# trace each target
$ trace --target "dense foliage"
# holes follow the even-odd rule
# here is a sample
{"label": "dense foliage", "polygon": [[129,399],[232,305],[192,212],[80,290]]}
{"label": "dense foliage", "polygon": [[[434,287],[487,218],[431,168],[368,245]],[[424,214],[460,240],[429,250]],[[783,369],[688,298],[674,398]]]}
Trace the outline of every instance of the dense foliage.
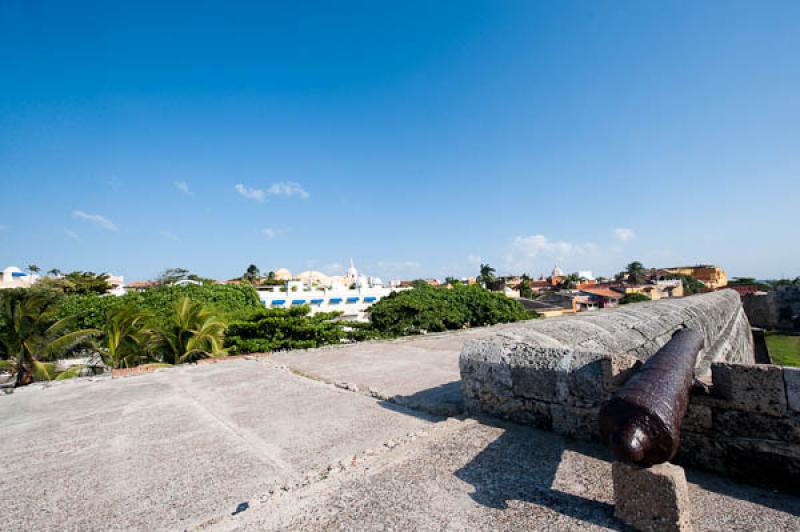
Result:
{"label": "dense foliage", "polygon": [[244,315],[261,306],[257,293],[252,287],[240,285],[189,285],[185,286],[168,286],[153,288],[140,292],[131,292],[121,297],[88,295],[76,296],[66,296],[62,299],[58,312],[58,317],[75,316],[77,326],[84,328],[103,328],[108,311],[116,308],[131,305],[143,311],[151,313],[153,323],[158,326],[164,326],[173,312],[175,304],[184,296],[196,302],[207,306],[227,319],[234,319]]}
{"label": "dense foliage", "polygon": [[342,313],[336,312],[309,315],[310,307],[303,305],[284,309],[258,309],[245,319],[235,321],[228,326],[225,343],[231,353],[266,352],[280,350],[313,348],[333,344],[338,344],[344,341],[358,341],[372,338],[377,336],[366,323],[359,323],[336,320]]}
{"label": "dense foliage", "polygon": [[623,305],[625,304],[641,302],[651,301],[650,297],[644,294],[640,293],[630,293],[626,294],[620,299],[619,304]]}
{"label": "dense foliage", "polygon": [[370,310],[371,326],[381,334],[395,336],[441,331],[523,320],[536,317],[524,309],[519,303],[500,294],[491,292],[475,285],[471,286],[459,285],[451,288],[435,287],[420,284],[409,290],[391,294],[374,305]]}
{"label": "dense foliage", "polygon": [[0,358],[9,360],[17,374],[16,385],[27,384],[35,379],[46,380],[51,378],[50,367],[45,362],[62,355],[78,342],[94,332],[75,328],[71,317],[57,319],[55,313],[58,303],[58,293],[50,290],[31,289],[5,289],[0,296]]}
{"label": "dense foliage", "polygon": [[681,279],[683,288],[684,295],[692,295],[701,292],[705,290],[705,285],[704,283],[689,275],[681,274],[675,274],[670,278],[675,279]]}
{"label": "dense foliage", "polygon": [[51,289],[62,292],[65,294],[76,294],[81,295],[90,294],[101,295],[106,293],[109,288],[108,275],[104,273],[99,275],[92,272],[74,271],[62,276],[54,277],[46,277],[37,282],[38,287]]}

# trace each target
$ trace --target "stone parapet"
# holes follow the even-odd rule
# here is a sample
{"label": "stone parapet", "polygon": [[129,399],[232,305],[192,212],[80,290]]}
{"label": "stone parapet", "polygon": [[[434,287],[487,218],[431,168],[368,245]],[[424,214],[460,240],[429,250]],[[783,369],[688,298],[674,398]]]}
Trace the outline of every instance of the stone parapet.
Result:
{"label": "stone parapet", "polygon": [[709,395],[692,395],[689,410],[682,423],[681,444],[677,458],[679,462],[721,473],[741,480],[779,487],[800,492],[800,411],[789,403],[790,394],[797,393],[793,379],[798,369],[769,365],[744,365],[724,363],[716,363],[712,366],[713,384]]}
{"label": "stone parapet", "polygon": [[[696,375],[709,377],[711,364],[716,361],[754,363],[752,335],[738,295],[730,289],[716,292],[679,299],[637,304],[609,310],[587,313],[573,317],[532,321],[500,331],[492,337],[466,342],[460,357],[460,368],[467,411],[482,412],[580,437],[591,438],[596,421],[583,418],[592,418],[602,402],[623,383],[629,374],[656,352],[681,328],[691,328],[704,332],[705,347],[698,356]],[[566,407],[577,419],[566,422],[562,417]]]}
{"label": "stone parapet", "polygon": [[489,414],[582,439],[599,439],[598,408],[652,355],[666,343],[678,329],[685,327],[703,331],[706,343],[697,360],[696,375],[711,385],[709,391],[693,396],[682,424],[679,461],[746,480],[797,489],[800,484],[800,369],[754,364],[752,336],[737,293],[727,290],[675,300],[659,301],[567,318],[528,322],[516,327],[504,329],[490,338],[466,342],[459,361],[467,412]]}

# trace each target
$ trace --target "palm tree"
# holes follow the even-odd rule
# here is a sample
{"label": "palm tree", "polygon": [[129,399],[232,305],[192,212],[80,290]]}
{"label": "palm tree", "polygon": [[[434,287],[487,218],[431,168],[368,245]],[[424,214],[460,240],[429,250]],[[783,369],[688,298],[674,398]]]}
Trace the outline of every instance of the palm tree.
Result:
{"label": "palm tree", "polygon": [[34,274],[38,273],[41,269],[38,265],[34,264],[30,264],[27,268],[29,272],[33,273]]}
{"label": "palm tree", "polygon": [[164,362],[175,364],[189,362],[202,358],[224,355],[225,351],[223,347],[225,324],[215,313],[199,303],[191,301],[188,297],[182,297],[175,305],[173,313],[164,327],[157,332]]}
{"label": "palm tree", "polygon": [[0,321],[6,325],[0,329],[0,347],[5,355],[12,359],[17,372],[15,386],[28,384],[34,380],[50,380],[50,376],[45,361],[65,352],[80,341],[98,332],[92,329],[69,331],[73,318],[69,317],[55,320],[56,299],[52,294],[42,293],[28,293],[23,288],[18,291],[6,291],[0,299]]}
{"label": "palm tree", "polygon": [[148,325],[150,314],[140,309],[131,303],[119,307],[113,308],[107,313],[101,340],[95,344],[102,360],[105,365],[113,369],[134,367],[145,361],[152,352],[154,344],[154,332]]}
{"label": "palm tree", "polygon": [[488,264],[483,264],[483,262],[480,266],[480,272],[478,278],[478,282],[485,286],[489,283],[495,280],[495,269]]}
{"label": "palm tree", "polygon": [[572,289],[576,288],[578,284],[585,280],[577,274],[573,273],[568,275],[564,276],[559,284],[559,287],[565,289]]}
{"label": "palm tree", "polygon": [[627,265],[626,270],[628,277],[632,284],[640,284],[645,281],[646,273],[645,269],[642,263],[638,261],[634,261]]}
{"label": "palm tree", "polygon": [[52,268],[47,272],[49,276],[58,277],[62,275],[62,274],[61,270],[57,268]]}

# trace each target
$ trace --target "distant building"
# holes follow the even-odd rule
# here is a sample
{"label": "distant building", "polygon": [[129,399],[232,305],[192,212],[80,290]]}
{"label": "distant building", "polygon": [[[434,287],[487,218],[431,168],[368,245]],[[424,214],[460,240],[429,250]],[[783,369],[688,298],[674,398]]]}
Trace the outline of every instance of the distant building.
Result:
{"label": "distant building", "polygon": [[586,297],[585,301],[581,300],[578,304],[585,307],[578,310],[590,310],[606,308],[612,308],[618,306],[620,300],[625,295],[609,288],[584,288],[577,291],[579,295]]}
{"label": "distant building", "polygon": [[728,280],[726,272],[717,266],[709,265],[699,265],[695,266],[685,266],[666,268],[662,269],[672,274],[688,275],[702,282],[708,288],[714,290],[726,287]]}
{"label": "distant building", "polygon": [[9,266],[0,273],[0,289],[13,288],[28,288],[34,284],[40,277],[37,275],[24,272],[16,266]]}
{"label": "distant building", "polygon": [[[0,273],[0,289],[13,288],[29,288],[42,278],[41,276],[24,272],[17,267],[9,266]],[[107,293],[114,295],[122,295],[125,293],[124,286],[124,276],[107,275],[108,288]]]}
{"label": "distant building", "polygon": [[283,285],[268,287],[255,287],[263,304],[269,308],[289,308],[293,306],[309,305],[312,313],[341,311],[344,319],[357,320],[365,320],[368,308],[381,299],[398,289],[394,286],[385,287],[381,279],[359,274],[351,259],[349,268],[344,276],[330,276],[318,271],[306,271],[294,276],[286,269],[276,270],[276,279],[280,271],[282,277],[289,277]]}
{"label": "distant building", "polygon": [[125,285],[125,289],[129,291],[143,291],[160,285],[157,281],[133,281]]}

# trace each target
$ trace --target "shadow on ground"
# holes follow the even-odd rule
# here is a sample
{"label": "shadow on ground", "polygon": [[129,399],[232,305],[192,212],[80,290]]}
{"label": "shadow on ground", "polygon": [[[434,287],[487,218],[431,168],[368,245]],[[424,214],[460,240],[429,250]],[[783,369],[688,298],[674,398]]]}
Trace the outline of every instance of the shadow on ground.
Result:
{"label": "shadow on ground", "polygon": [[[545,507],[579,520],[617,530],[630,530],[615,518],[613,504],[561,490],[554,486],[558,470],[562,463],[565,449],[594,457],[598,451],[591,446],[568,442],[557,435],[518,425],[494,422],[490,419],[480,419],[485,424],[491,424],[506,429],[504,433],[490,444],[465,466],[454,473],[458,478],[475,486],[471,496],[478,504],[497,509],[507,509],[510,501],[528,502]],[[597,456],[605,461],[608,456]]]}
{"label": "shadow on ground", "polygon": [[386,403],[392,403],[439,416],[456,416],[462,414],[464,410],[464,406],[461,380],[444,384],[436,387],[423,390],[410,395],[396,395],[391,397]]}
{"label": "shadow on ground", "polygon": [[[631,530],[614,517],[613,493],[605,493],[597,497],[588,496],[592,487],[570,482],[569,492],[560,489],[557,474],[565,459],[565,451],[595,458],[609,464],[612,460],[611,455],[597,443],[574,441],[553,433],[488,417],[481,416],[479,420],[482,424],[501,428],[505,431],[463,467],[455,472],[455,476],[473,486],[472,499],[483,506],[502,510],[508,508],[510,501],[530,502],[583,521],[617,530]],[[767,507],[796,516],[800,516],[800,498],[778,490],[738,483],[720,475],[689,468],[686,472],[688,481],[705,490]],[[407,396],[400,396],[381,402],[384,407],[411,415],[431,419],[430,415],[445,416],[463,414],[463,401],[460,382],[456,381]],[[604,478],[605,483],[610,487],[610,478]],[[603,474],[610,477],[610,467]],[[587,496],[579,495],[585,491]]]}

